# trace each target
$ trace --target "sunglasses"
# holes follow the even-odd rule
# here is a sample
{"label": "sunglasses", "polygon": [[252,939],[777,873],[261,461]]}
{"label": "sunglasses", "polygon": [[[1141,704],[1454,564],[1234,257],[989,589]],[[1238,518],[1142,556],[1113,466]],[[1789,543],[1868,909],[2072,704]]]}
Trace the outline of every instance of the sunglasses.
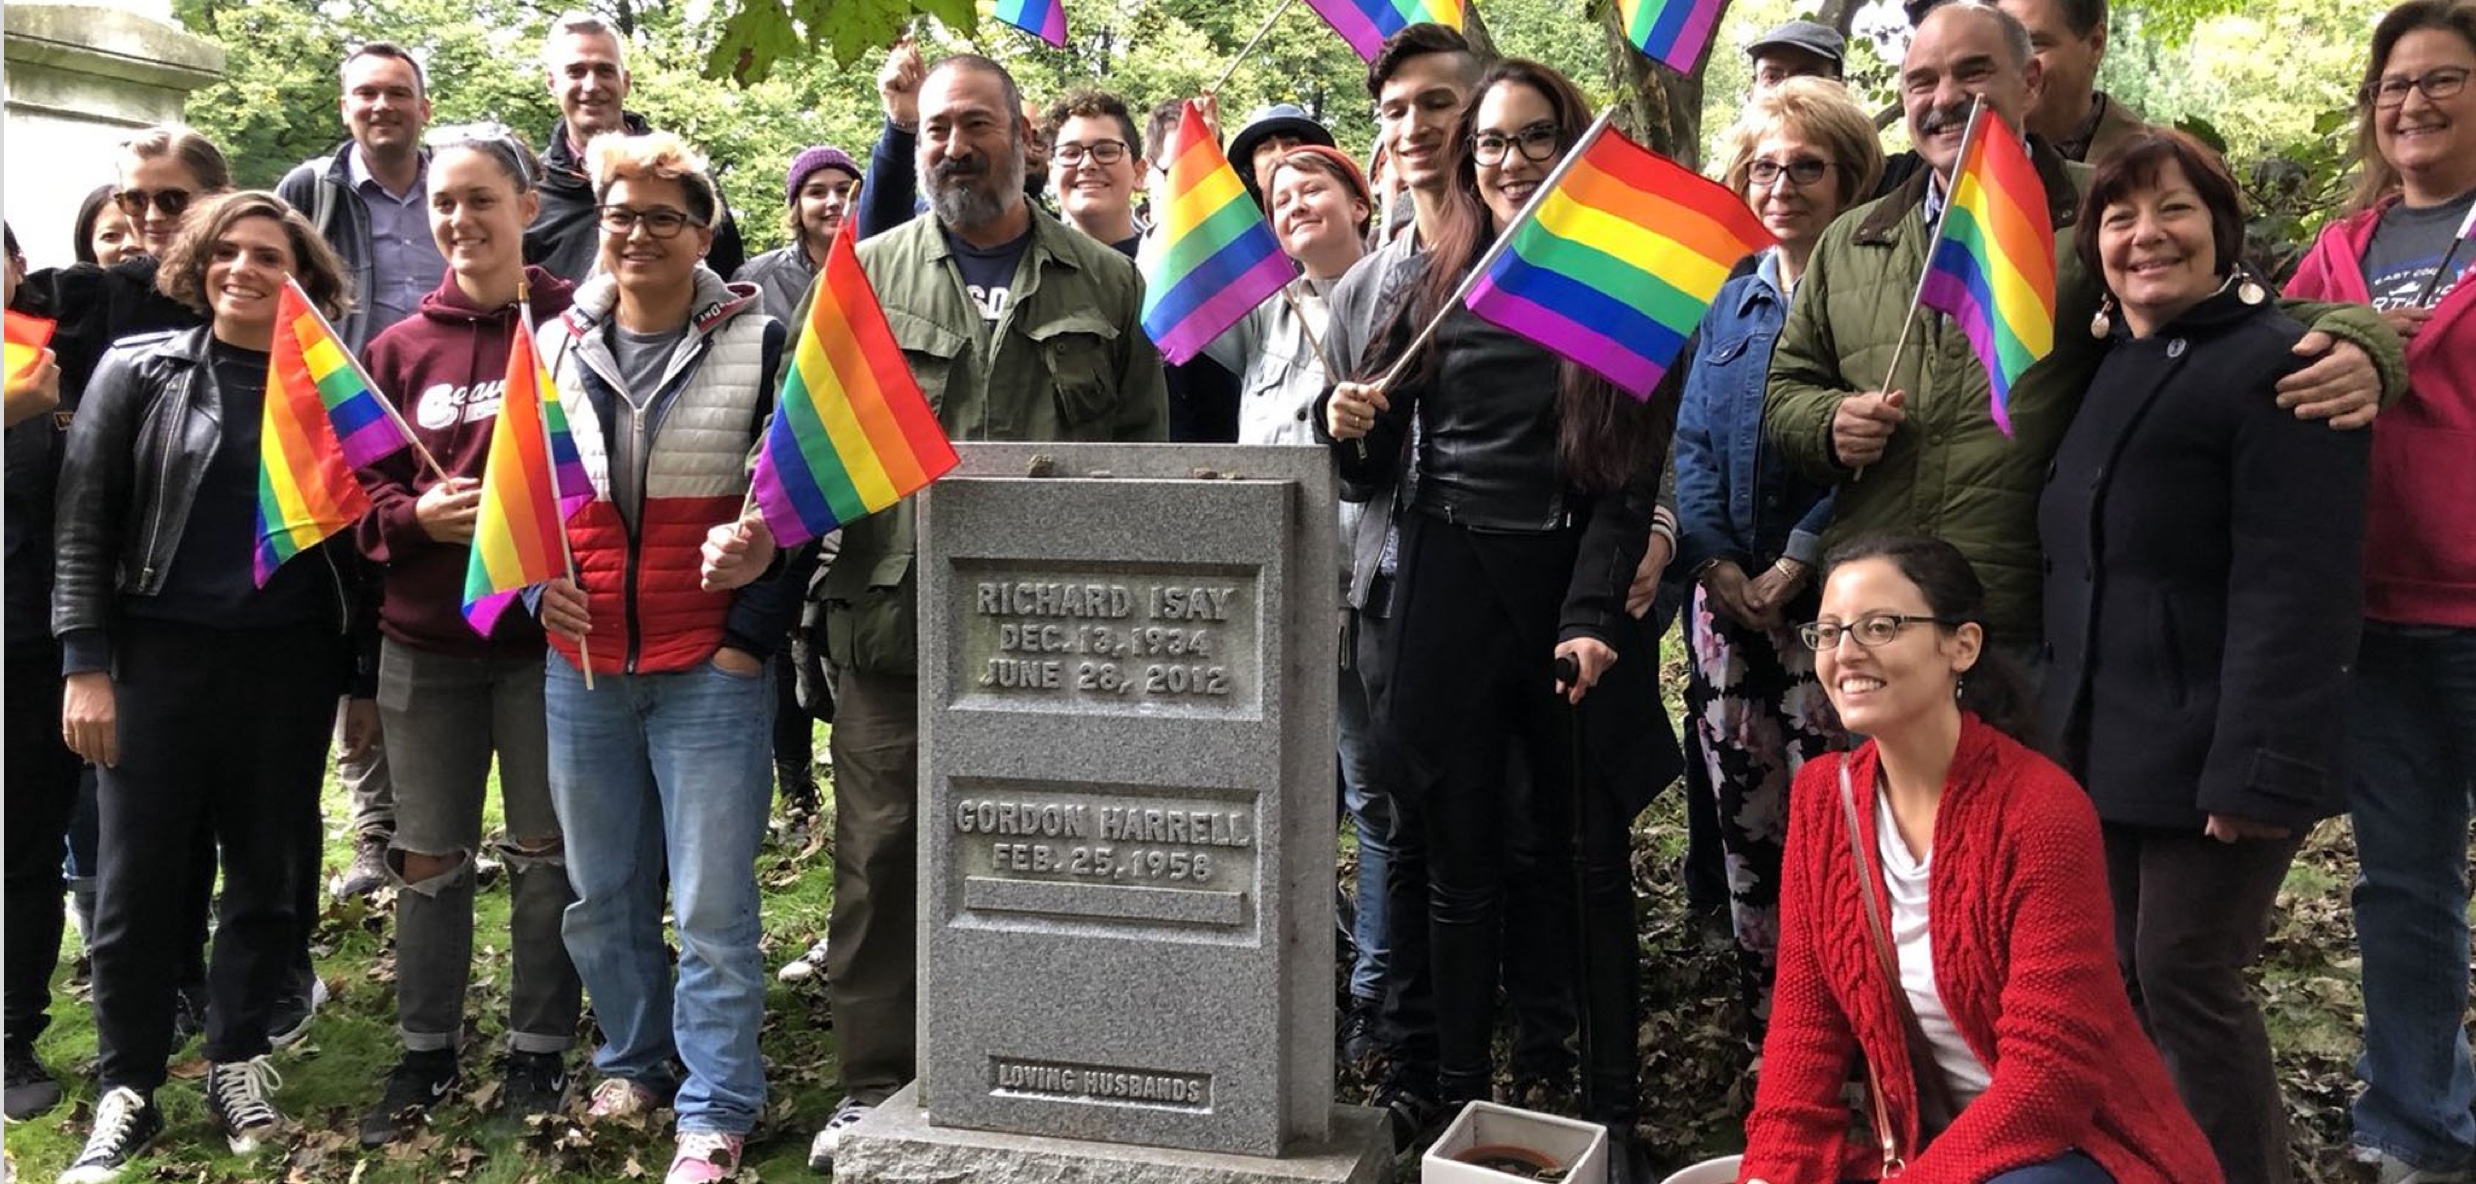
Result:
{"label": "sunglasses", "polygon": [[132,218],[144,218],[150,205],[168,217],[178,218],[188,209],[195,195],[189,189],[165,188],[152,191],[133,189],[122,189],[115,196],[114,201],[122,211]]}

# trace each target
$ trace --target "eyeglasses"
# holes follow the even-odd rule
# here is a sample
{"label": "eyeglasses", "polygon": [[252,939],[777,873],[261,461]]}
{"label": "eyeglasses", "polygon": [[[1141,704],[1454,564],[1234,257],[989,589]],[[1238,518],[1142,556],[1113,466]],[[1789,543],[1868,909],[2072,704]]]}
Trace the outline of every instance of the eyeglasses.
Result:
{"label": "eyeglasses", "polygon": [[1534,163],[1543,163],[1554,158],[1563,148],[1562,138],[1557,128],[1551,124],[1539,123],[1524,128],[1510,136],[1494,132],[1483,132],[1473,136],[1469,142],[1473,157],[1477,164],[1494,166],[1505,160],[1509,151],[1517,149],[1523,158]]}
{"label": "eyeglasses", "polygon": [[1825,177],[1831,167],[1826,161],[1806,156],[1785,164],[1766,159],[1755,159],[1748,167],[1748,179],[1751,185],[1758,187],[1774,187],[1784,175],[1793,188],[1802,188],[1814,185]]}
{"label": "eyeglasses", "polygon": [[1870,613],[1846,624],[1834,622],[1814,622],[1798,626],[1796,632],[1803,644],[1817,652],[1835,649],[1844,634],[1853,638],[1862,646],[1870,648],[1882,646],[1892,641],[1909,625],[1923,623],[1952,626],[1954,622],[1935,616],[1886,613]]}
{"label": "eyeglasses", "polygon": [[2417,76],[2389,76],[2360,88],[2359,99],[2380,108],[2394,108],[2403,105],[2410,89],[2421,91],[2428,100],[2435,101],[2451,98],[2464,90],[2471,76],[2471,69],[2453,66],[2436,68]]}
{"label": "eyeglasses", "polygon": [[604,231],[622,237],[630,235],[640,226],[654,239],[667,239],[675,237],[685,228],[692,225],[703,227],[703,223],[678,210],[663,208],[643,210],[621,205],[603,205],[598,208],[599,224]]}
{"label": "eyeglasses", "polygon": [[195,195],[189,190],[173,188],[153,190],[123,189],[115,194],[115,202],[124,213],[134,219],[143,219],[150,205],[167,217],[179,218],[190,205]]}
{"label": "eyeglasses", "polygon": [[1128,146],[1125,142],[1113,139],[1103,139],[1088,143],[1066,142],[1055,145],[1052,154],[1053,162],[1071,167],[1080,165],[1087,157],[1094,163],[1105,166],[1117,164],[1127,156]]}

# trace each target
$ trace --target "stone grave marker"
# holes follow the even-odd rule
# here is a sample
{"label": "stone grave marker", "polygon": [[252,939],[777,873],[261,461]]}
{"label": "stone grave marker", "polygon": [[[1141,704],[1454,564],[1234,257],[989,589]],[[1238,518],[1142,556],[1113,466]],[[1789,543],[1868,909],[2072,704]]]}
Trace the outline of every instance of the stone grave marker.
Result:
{"label": "stone grave marker", "polygon": [[1335,777],[1333,728],[1339,580],[1329,461],[1321,449],[1220,446],[962,444],[963,466],[923,495],[918,576],[921,653],[921,1080],[847,1134],[836,1168],[842,1180],[1057,1178],[1169,1180],[1368,1180],[1387,1150],[1378,1114],[1333,1103]]}

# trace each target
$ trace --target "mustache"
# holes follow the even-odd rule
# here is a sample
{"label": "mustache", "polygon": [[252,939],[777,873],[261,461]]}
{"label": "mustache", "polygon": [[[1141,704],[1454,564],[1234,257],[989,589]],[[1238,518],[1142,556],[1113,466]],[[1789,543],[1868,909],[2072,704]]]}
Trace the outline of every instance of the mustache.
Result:
{"label": "mustache", "polygon": [[1973,104],[1967,100],[1937,108],[1931,108],[1921,115],[1917,122],[1917,131],[1920,136],[1931,136],[1955,128],[1965,128]]}
{"label": "mustache", "polygon": [[937,162],[932,169],[932,178],[941,181],[945,181],[983,176],[990,172],[990,163],[986,158],[975,155],[968,157],[948,156]]}

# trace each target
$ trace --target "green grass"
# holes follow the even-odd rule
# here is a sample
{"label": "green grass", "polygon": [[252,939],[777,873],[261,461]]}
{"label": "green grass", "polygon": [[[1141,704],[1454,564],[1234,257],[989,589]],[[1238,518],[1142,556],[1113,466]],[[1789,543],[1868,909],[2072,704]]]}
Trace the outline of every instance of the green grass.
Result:
{"label": "green grass", "polygon": [[[241,1159],[222,1154],[193,1080],[175,1080],[160,1093],[171,1127],[134,1179],[199,1184],[408,1184],[455,1180],[486,1184],[557,1184],[659,1178],[671,1152],[667,1128],[583,1131],[565,1120],[532,1132],[507,1132],[487,1123],[469,1095],[489,1091],[506,1002],[506,884],[503,876],[486,883],[479,897],[476,968],[467,1013],[467,1099],[437,1111],[432,1130],[407,1144],[376,1153],[362,1153],[353,1134],[396,1056],[388,917],[361,902],[329,903],[316,936],[317,965],[336,995],[302,1044],[275,1057],[285,1082],[278,1099],[304,1130],[287,1158]],[[1729,950],[1688,917],[1674,870],[1685,847],[1679,794],[1664,793],[1636,824],[1635,876],[1640,902],[1644,1023],[1636,1041],[1644,1077],[1641,1135],[1662,1170],[1737,1149],[1751,1091]],[[2343,824],[2322,826],[2289,876],[2261,980],[2293,1125],[2299,1179],[2317,1184],[2351,1179],[2345,1157],[2351,1064],[2360,1032],[2358,973],[2345,901],[2354,858]],[[792,987],[769,978],[764,1046],[771,1097],[741,1178],[784,1182],[817,1178],[804,1166],[808,1138],[836,1102],[834,1048],[819,978]],[[47,1117],[7,1126],[6,1148],[23,1180],[48,1182],[80,1146],[91,1105],[94,1034],[88,1010],[62,991],[39,1051],[70,1083],[71,1102]],[[767,970],[798,955],[822,932],[830,906],[831,854],[778,839],[760,857]],[[327,872],[350,859],[343,795],[330,785]],[[1343,1072],[1338,1085],[1343,1100],[1363,1101],[1365,1085]],[[1337,868],[1352,882],[1355,850],[1345,838]],[[582,1041],[572,1062],[587,1085]]]}

